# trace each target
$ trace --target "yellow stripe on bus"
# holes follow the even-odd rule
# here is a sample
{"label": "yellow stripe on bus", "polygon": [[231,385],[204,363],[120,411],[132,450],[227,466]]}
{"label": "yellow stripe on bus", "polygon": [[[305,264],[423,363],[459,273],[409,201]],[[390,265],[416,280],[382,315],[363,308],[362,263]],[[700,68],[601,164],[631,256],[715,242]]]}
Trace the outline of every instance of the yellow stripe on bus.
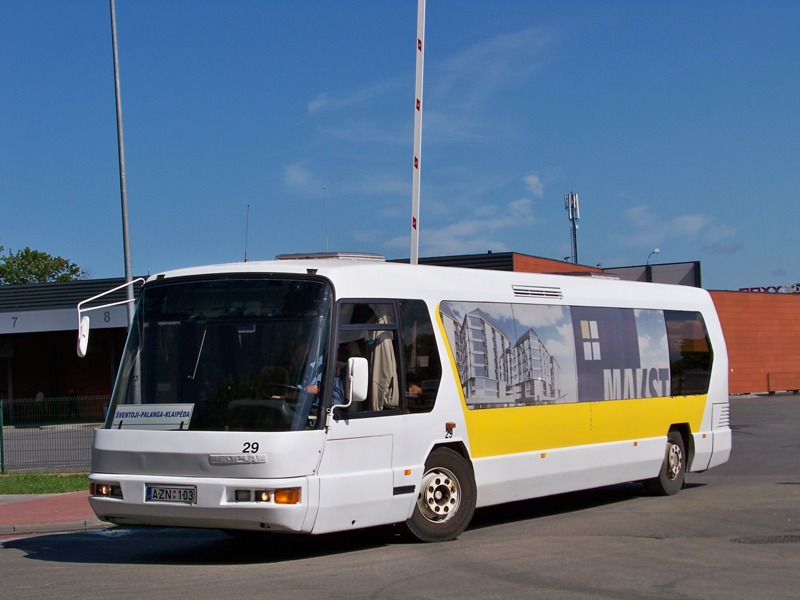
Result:
{"label": "yellow stripe on bus", "polygon": [[706,400],[705,396],[655,398],[500,408],[470,409],[464,405],[467,433],[473,458],[479,458],[532,451],[665,436],[671,424],[688,423],[692,431],[699,430]]}

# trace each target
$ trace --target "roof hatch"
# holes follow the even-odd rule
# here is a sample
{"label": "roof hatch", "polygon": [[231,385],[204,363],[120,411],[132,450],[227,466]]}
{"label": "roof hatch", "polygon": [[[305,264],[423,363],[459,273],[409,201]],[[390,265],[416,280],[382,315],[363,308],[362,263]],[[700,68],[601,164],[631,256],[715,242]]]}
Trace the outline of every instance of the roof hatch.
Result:
{"label": "roof hatch", "polygon": [[308,253],[286,254],[277,255],[275,260],[307,260],[311,259],[315,260],[326,259],[359,260],[384,261],[385,259],[383,255],[371,253],[343,252],[322,252],[320,253]]}

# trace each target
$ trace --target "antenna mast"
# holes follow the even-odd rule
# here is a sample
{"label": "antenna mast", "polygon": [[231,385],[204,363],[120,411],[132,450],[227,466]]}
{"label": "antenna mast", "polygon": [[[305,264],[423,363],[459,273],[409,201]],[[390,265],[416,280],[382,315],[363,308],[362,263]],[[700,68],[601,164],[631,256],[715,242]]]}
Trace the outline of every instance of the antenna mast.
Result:
{"label": "antenna mast", "polygon": [[578,222],[580,218],[579,207],[579,201],[578,194],[570,191],[564,198],[565,209],[566,209],[571,226],[571,259],[573,263],[578,264],[577,236]]}
{"label": "antenna mast", "polygon": [[324,222],[325,244],[325,251],[329,253],[328,232],[328,226],[327,203],[327,191],[326,186],[323,186],[324,215]]}
{"label": "antenna mast", "polygon": [[425,7],[425,0],[418,0],[416,70],[414,136],[413,150],[414,154],[413,165],[412,192],[411,246],[410,251],[410,264],[418,264],[419,236],[420,188],[421,154],[422,115],[423,80],[424,62]]}
{"label": "antenna mast", "polygon": [[249,214],[250,206],[251,205],[247,204],[246,217],[246,226],[245,239],[244,258],[244,262],[247,262],[248,258],[248,248],[249,226]]}

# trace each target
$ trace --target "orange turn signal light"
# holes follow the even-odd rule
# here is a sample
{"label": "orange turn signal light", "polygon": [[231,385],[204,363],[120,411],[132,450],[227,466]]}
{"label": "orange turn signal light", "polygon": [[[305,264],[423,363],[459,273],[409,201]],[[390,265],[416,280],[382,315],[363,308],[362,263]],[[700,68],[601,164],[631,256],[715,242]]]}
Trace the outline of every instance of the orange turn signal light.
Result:
{"label": "orange turn signal light", "polygon": [[273,492],[273,500],[275,504],[299,504],[301,500],[301,488],[286,488],[284,489],[278,489]]}

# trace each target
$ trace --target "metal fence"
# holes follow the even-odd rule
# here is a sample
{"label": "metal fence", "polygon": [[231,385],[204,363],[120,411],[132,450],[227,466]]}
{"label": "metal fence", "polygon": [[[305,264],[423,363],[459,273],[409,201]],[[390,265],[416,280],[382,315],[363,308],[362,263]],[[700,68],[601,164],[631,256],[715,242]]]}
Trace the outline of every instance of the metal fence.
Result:
{"label": "metal fence", "polygon": [[55,472],[68,471],[88,471],[90,467],[92,430],[103,422],[109,401],[109,396],[92,396],[88,397],[67,397],[38,399],[26,398],[0,401],[0,472],[41,471]]}

